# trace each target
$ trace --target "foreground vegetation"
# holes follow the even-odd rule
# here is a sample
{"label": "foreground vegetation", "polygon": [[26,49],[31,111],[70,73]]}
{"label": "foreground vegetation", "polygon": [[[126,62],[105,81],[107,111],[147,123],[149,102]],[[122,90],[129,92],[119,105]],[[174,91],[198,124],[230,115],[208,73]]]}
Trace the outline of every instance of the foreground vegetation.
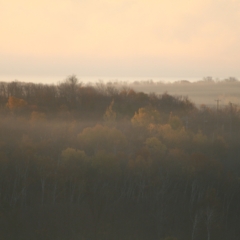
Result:
{"label": "foreground vegetation", "polygon": [[1,227],[0,236],[4,239],[45,239],[128,240],[203,240],[238,240],[240,233],[240,147],[240,112],[236,105],[230,104],[223,108],[210,108],[204,105],[198,108],[186,97],[172,96],[166,93],[159,95],[136,92],[128,88],[116,88],[110,85],[84,86],[79,83],[75,76],[70,76],[66,81],[57,85],[23,84],[17,82],[1,83],[0,90],[0,217]]}

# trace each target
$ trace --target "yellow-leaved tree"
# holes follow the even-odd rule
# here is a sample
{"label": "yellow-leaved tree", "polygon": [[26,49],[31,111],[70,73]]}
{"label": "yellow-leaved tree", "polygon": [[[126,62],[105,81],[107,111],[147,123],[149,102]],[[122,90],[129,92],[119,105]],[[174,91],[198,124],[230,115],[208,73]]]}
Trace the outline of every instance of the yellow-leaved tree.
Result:
{"label": "yellow-leaved tree", "polygon": [[165,125],[159,125],[156,130],[158,138],[162,139],[165,144],[166,144],[168,148],[185,148],[189,146],[191,138],[190,137],[189,132],[186,131],[184,127],[179,128],[174,130],[171,126],[170,124],[163,124]]}
{"label": "yellow-leaved tree", "polygon": [[116,113],[113,109],[114,101],[114,99],[110,104],[106,111],[105,112],[104,117],[103,117],[105,121],[109,123],[117,121],[116,120]]}

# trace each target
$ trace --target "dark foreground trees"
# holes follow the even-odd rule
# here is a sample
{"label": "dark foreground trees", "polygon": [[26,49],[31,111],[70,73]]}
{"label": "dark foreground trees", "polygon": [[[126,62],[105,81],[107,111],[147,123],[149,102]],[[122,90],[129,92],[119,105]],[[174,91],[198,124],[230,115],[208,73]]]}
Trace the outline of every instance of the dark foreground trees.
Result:
{"label": "dark foreground trees", "polygon": [[198,109],[187,98],[175,97],[167,94],[159,95],[138,93],[128,89],[116,90],[102,86],[94,87],[83,87],[73,76],[58,87],[14,84],[2,86],[0,128],[0,236],[4,239],[90,239],[143,240],[147,239],[172,240],[238,240],[240,235],[240,184],[239,180],[240,172],[239,128],[240,118],[239,109],[231,105],[218,110],[204,106]]}

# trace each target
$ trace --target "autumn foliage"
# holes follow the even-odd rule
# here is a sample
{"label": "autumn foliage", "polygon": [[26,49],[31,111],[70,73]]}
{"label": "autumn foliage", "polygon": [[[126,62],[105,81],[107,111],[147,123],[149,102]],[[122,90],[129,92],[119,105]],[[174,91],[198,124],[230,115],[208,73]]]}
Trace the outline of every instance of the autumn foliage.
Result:
{"label": "autumn foliage", "polygon": [[10,110],[14,111],[15,110],[20,110],[26,107],[27,106],[27,102],[25,100],[17,98],[13,96],[10,96],[8,99],[7,106]]}
{"label": "autumn foliage", "polygon": [[238,108],[231,105],[217,109],[205,106],[198,108],[187,98],[179,96],[172,96],[166,93],[161,95],[140,93],[123,87],[116,89],[110,85],[85,86],[79,83],[75,76],[70,76],[66,81],[56,86],[14,83],[9,88],[7,83],[0,85],[0,205],[1,237],[5,239],[51,239],[148,240],[206,240],[238,240],[240,233],[239,227],[240,219],[240,184],[239,180],[240,172],[239,152],[240,132],[240,112]]}

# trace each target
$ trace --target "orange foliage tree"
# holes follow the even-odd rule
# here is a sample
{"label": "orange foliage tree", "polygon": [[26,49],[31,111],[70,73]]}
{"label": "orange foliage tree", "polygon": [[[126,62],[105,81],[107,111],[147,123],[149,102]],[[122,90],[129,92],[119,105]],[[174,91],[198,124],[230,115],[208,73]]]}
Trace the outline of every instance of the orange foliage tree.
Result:
{"label": "orange foliage tree", "polygon": [[23,109],[27,106],[27,102],[25,100],[11,96],[10,96],[8,100],[7,105],[8,108],[13,111],[15,110],[19,110]]}

